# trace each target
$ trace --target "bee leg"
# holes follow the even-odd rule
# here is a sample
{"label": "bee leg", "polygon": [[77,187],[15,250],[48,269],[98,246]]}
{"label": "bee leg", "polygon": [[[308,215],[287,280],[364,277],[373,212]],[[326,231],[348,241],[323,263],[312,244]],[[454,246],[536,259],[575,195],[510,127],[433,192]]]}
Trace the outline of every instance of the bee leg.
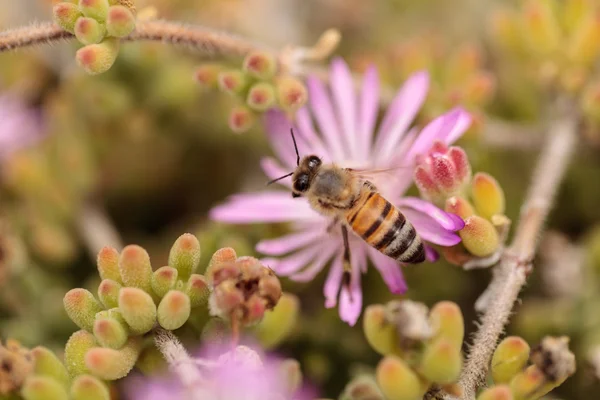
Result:
{"label": "bee leg", "polygon": [[326,228],[327,233],[331,233],[335,227],[339,222],[339,218],[335,217],[334,217],[330,224],[328,225],[327,230]]}
{"label": "bee leg", "polygon": [[342,281],[348,290],[349,293],[351,293],[350,289],[351,279],[351,275],[352,269],[350,261],[350,251],[347,226],[343,225],[341,226],[344,245],[343,266],[343,277]]}

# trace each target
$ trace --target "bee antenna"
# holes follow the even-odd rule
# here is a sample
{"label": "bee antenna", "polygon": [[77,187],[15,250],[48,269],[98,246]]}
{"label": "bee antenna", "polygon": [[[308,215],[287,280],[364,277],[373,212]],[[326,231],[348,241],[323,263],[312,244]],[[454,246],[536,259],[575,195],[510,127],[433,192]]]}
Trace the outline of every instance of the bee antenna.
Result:
{"label": "bee antenna", "polygon": [[293,128],[290,128],[291,135],[293,140],[295,150],[297,157],[297,166],[299,166],[300,160],[299,152],[298,149],[295,137],[293,130]]}
{"label": "bee antenna", "polygon": [[268,186],[278,181],[288,177],[294,174],[291,172],[285,175],[275,179],[268,182],[267,185]]}

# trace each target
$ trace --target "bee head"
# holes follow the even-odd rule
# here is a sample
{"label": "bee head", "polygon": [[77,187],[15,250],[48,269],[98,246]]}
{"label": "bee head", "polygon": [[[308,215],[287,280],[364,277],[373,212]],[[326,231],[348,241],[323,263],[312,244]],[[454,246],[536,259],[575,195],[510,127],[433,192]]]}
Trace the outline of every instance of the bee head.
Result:
{"label": "bee head", "polygon": [[321,159],[314,155],[303,157],[292,177],[292,186],[293,190],[292,197],[298,197],[309,189],[312,181],[322,163]]}

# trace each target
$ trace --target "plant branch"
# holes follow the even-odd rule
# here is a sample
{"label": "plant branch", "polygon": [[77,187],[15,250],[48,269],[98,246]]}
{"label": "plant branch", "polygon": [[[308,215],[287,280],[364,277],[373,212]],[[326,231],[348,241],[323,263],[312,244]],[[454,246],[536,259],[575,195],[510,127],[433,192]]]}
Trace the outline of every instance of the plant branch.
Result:
{"label": "plant branch", "polygon": [[536,166],[529,191],[521,211],[521,215],[512,244],[502,257],[495,271],[491,282],[485,293],[487,300],[479,329],[475,335],[462,376],[459,382],[463,390],[463,399],[474,399],[478,388],[484,384],[489,368],[489,364],[499,338],[509,320],[512,309],[520,291],[526,282],[527,275],[531,269],[537,243],[545,220],[550,210],[554,196],[563,178],[576,143],[578,117],[569,104],[559,104],[559,117],[551,123],[544,148]]}
{"label": "plant branch", "polygon": [[108,246],[118,249],[123,249],[123,243],[119,233],[104,209],[92,203],[84,204],[76,221],[79,232],[89,252],[92,259],[96,258],[98,253],[103,247]]}
{"label": "plant branch", "polygon": [[191,389],[201,380],[200,372],[195,364],[195,360],[193,360],[176,336],[171,332],[160,328],[155,333],[155,344],[164,357],[173,373],[178,377],[186,388]]}

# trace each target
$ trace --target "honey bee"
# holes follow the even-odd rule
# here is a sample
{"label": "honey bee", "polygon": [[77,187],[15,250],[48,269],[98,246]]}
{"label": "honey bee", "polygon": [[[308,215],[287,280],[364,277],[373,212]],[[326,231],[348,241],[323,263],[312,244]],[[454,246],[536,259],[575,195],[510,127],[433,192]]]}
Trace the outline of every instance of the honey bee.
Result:
{"label": "honey bee", "polygon": [[334,224],[340,223],[344,242],[344,263],[346,275],[345,279],[349,279],[349,259],[348,228],[368,244],[380,252],[402,263],[416,264],[426,261],[425,248],[422,240],[413,226],[397,208],[380,194],[375,186],[360,171],[340,167],[334,164],[323,164],[321,159],[315,155],[310,155],[300,158],[293,130],[291,132],[297,156],[297,167],[295,171],[269,182],[270,184],[292,175],[292,197],[306,197],[311,207],[322,215],[332,218]]}

